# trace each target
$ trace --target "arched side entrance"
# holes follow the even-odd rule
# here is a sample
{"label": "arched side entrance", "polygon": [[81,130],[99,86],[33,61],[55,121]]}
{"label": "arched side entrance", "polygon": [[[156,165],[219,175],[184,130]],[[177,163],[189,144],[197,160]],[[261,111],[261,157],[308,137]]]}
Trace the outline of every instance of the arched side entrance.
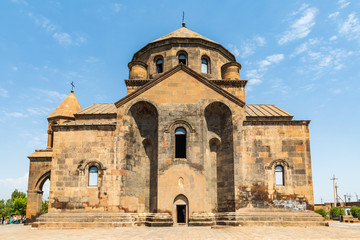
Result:
{"label": "arched side entrance", "polygon": [[181,194],[174,199],[173,208],[173,221],[175,225],[179,226],[184,225],[188,225],[189,219],[189,203],[187,197]]}
{"label": "arched side entrance", "polygon": [[42,175],[41,173],[36,176],[36,172],[32,174],[31,170],[29,176],[29,181],[27,195],[27,208],[26,213],[27,223],[34,222],[37,217],[41,215],[42,204],[43,194],[43,187],[46,181],[50,180],[51,174],[51,173],[50,169],[47,169]]}

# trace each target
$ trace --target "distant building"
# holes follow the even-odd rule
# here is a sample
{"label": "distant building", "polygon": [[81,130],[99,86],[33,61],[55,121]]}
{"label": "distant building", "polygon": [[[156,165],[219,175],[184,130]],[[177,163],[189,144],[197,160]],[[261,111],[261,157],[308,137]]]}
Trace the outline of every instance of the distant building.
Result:
{"label": "distant building", "polygon": [[241,66],[230,52],[221,45],[184,27],[150,43],[135,53],[129,65],[129,79],[125,80],[128,95],[114,103],[102,104],[98,103],[82,109],[72,90],[69,95],[49,117],[47,149],[37,150],[29,156],[30,161],[27,218],[32,221],[39,216],[41,208],[42,186],[47,179],[51,179],[49,201],[49,215],[57,213],[122,213],[131,214],[133,220],[142,218],[149,222],[159,217],[169,224],[212,225],[222,213],[236,213],[248,208],[289,208],[293,210],[314,209],[308,121],[293,120],[293,116],[276,106],[267,104],[251,105],[245,103],[245,88],[247,81],[239,79]]}

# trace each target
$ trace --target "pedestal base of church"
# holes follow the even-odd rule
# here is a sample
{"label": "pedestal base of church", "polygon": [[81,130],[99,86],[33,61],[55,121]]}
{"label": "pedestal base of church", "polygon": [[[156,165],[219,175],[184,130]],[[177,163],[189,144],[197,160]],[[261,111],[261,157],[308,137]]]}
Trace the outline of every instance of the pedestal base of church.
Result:
{"label": "pedestal base of church", "polygon": [[[300,226],[304,227],[313,226],[326,226],[326,223],[321,216],[311,211],[299,212],[295,212],[279,209],[244,209],[238,212],[215,213],[195,213],[191,215],[188,222],[188,226],[277,226]],[[100,227],[104,228],[121,227],[134,227],[138,226],[159,227],[165,227],[176,226],[173,221],[173,217],[167,213],[50,213],[40,216],[32,225],[32,227],[45,228],[93,228]]]}

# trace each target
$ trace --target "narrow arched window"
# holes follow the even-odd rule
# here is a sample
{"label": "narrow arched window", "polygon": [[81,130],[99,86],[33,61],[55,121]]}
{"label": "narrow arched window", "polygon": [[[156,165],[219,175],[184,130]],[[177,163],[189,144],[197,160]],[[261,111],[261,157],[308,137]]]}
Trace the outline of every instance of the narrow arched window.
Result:
{"label": "narrow arched window", "polygon": [[283,186],[284,184],[284,168],[281,166],[279,165],[275,167],[275,177],[276,185],[279,186]]}
{"label": "narrow arched window", "polygon": [[181,63],[185,65],[186,65],[186,59],[187,61],[186,56],[185,54],[180,54],[178,58],[179,60],[179,65]]}
{"label": "narrow arched window", "polygon": [[156,61],[156,65],[157,73],[162,73],[163,71],[163,59],[161,59],[163,58],[159,59]]}
{"label": "narrow arched window", "polygon": [[97,186],[98,184],[98,168],[94,166],[93,166],[89,168],[89,186]]}
{"label": "narrow arched window", "polygon": [[206,58],[202,58],[201,61],[201,72],[204,73],[208,73],[209,68],[207,67],[209,67],[208,64],[209,63],[207,59]]}
{"label": "narrow arched window", "polygon": [[175,158],[186,158],[186,131],[184,128],[180,127],[175,130]]}

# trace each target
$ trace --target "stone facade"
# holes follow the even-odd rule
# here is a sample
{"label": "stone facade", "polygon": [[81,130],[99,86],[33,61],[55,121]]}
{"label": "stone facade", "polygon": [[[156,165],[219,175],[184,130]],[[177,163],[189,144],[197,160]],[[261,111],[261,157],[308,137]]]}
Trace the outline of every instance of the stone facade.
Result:
{"label": "stone facade", "polygon": [[[182,28],[150,43],[136,53],[129,65],[129,79],[125,80],[128,90],[128,95],[113,104],[96,104],[81,110],[73,91],[49,118],[49,139],[47,150],[38,150],[29,156],[30,160],[27,219],[34,221],[39,215],[41,207],[42,185],[50,178],[49,214],[64,213],[128,213],[144,222],[156,221],[157,217],[166,220],[166,225],[178,224],[213,225],[217,214],[242,212],[243,208],[309,210],[314,209],[308,121],[295,121],[290,114],[273,105],[245,105],[245,90],[246,80],[240,80],[241,66],[230,52],[220,45],[186,28]],[[96,184],[91,183],[90,176],[96,176]],[[180,55],[185,56],[185,61],[179,61]],[[180,128],[182,136],[176,134]]]}

